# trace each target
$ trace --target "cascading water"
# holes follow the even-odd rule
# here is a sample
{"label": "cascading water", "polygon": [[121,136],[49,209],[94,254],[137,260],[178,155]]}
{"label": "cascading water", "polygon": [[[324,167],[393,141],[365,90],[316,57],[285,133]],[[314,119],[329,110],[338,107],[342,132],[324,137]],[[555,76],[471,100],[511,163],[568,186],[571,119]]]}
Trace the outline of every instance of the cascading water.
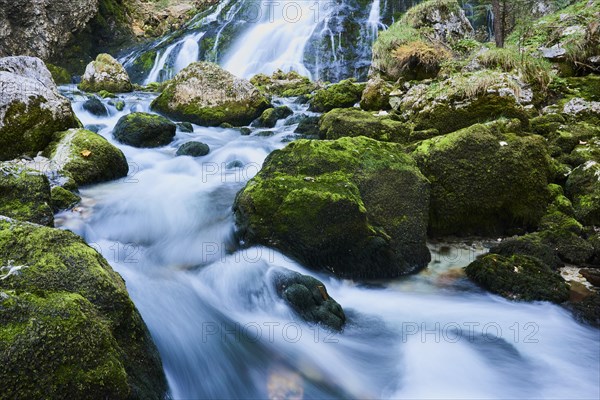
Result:
{"label": "cascading water", "polygon": [[[131,296],[147,324],[160,351],[172,395],[174,399],[233,398],[295,398],[408,398],[412,399],[451,398],[461,399],[504,398],[599,398],[600,342],[598,331],[576,323],[566,310],[548,303],[515,303],[483,292],[459,275],[460,268],[486,250],[480,246],[452,245],[451,250],[432,243],[433,260],[428,269],[417,275],[386,283],[364,286],[310,271],[272,250],[260,246],[239,251],[233,238],[234,224],[231,208],[236,193],[257,172],[266,156],[273,150],[284,146],[295,128],[294,116],[278,123],[271,138],[258,135],[243,136],[235,129],[194,127],[194,133],[178,132],[171,145],[155,149],[138,149],[114,142],[110,133],[119,118],[132,111],[149,111],[152,94],[136,93],[119,96],[128,106],[121,113],[109,104],[110,117],[94,117],[82,109],[83,96],[73,97],[73,108],[85,126],[96,125],[102,135],[124,152],[131,166],[128,178],[82,189],[83,204],[75,210],[57,215],[57,225],[75,231],[105,256],[126,281]],[[343,332],[335,334],[299,320],[274,291],[272,274],[284,268],[315,276],[326,284],[329,292],[344,308],[349,320]],[[192,139],[208,143],[212,151],[203,158],[175,157],[176,147]],[[285,101],[297,115],[307,112],[304,106]]]}
{"label": "cascading water", "polygon": [[205,32],[199,32],[190,34],[172,44],[161,53],[157,53],[154,65],[144,83],[148,84],[152,82],[160,82],[169,79],[193,62],[198,61],[199,57],[199,46],[198,41],[204,36]]}

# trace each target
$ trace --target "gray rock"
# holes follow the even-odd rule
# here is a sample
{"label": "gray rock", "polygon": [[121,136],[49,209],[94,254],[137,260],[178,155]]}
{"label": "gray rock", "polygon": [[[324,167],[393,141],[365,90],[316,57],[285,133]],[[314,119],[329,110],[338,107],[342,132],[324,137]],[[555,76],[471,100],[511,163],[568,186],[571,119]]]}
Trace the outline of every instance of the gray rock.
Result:
{"label": "gray rock", "polygon": [[187,142],[179,147],[176,153],[177,156],[187,156],[198,157],[207,155],[211,151],[208,145],[204,143],[200,142]]}

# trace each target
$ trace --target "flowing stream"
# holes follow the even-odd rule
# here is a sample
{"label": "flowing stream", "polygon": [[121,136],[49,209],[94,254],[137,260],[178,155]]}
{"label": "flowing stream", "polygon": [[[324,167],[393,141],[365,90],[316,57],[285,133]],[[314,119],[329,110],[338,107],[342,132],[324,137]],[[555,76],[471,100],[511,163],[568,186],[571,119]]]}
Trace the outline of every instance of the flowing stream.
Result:
{"label": "flowing stream", "polygon": [[[128,104],[122,113],[110,106],[110,117],[96,118],[82,109],[83,96],[72,95],[74,110],[85,125],[96,125],[98,132],[124,151],[130,164],[130,172],[127,178],[82,189],[83,204],[75,210],[57,214],[57,225],[76,232],[101,253],[124,278],[132,298],[146,322],[160,351],[171,392],[174,399],[223,398],[275,398],[285,393],[286,398],[462,398],[599,398],[600,349],[599,331],[577,324],[566,310],[548,303],[516,303],[482,292],[460,275],[460,269],[485,250],[480,244],[430,244],[434,259],[429,268],[416,276],[366,285],[337,279],[307,270],[274,250],[261,247],[239,250],[233,238],[234,224],[231,208],[235,195],[258,170],[267,155],[293,138],[294,118],[279,122],[272,136],[242,136],[237,129],[195,127],[193,133],[178,132],[172,144],[159,149],[135,149],[112,140],[111,131],[118,119],[130,111],[148,111],[153,95],[138,93],[119,96]],[[349,321],[343,332],[336,334],[301,321],[275,293],[271,282],[273,271],[285,268],[312,275],[324,281],[330,294],[345,308]],[[212,152],[203,158],[175,157],[176,147],[192,139],[208,143]],[[296,114],[306,113],[305,107],[286,101]]]}

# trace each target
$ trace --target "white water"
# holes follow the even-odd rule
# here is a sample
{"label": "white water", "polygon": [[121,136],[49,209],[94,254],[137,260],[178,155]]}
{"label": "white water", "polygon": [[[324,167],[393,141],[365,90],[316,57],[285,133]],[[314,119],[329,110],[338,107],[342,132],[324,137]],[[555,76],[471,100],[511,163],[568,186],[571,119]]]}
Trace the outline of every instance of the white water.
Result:
{"label": "white water", "polygon": [[259,2],[260,9],[257,13],[252,27],[237,39],[223,62],[223,67],[238,76],[248,78],[258,73],[270,74],[277,69],[281,69],[286,72],[293,70],[303,75],[311,77],[311,72],[304,66],[304,49],[319,23],[331,12],[331,4],[323,6],[319,2],[283,0],[279,2]]}
{"label": "white water", "polygon": [[[187,35],[169,46],[161,53],[157,53],[156,59],[153,67],[145,81],[144,84],[155,82],[163,81],[171,78],[183,69],[193,62],[198,61],[199,57],[199,40],[204,36],[204,32],[195,32]],[[178,49],[176,58],[172,62],[173,52]]]}
{"label": "white water", "polygon": [[378,31],[382,25],[380,21],[381,18],[380,13],[380,0],[374,0],[371,6],[367,22],[372,40],[377,37]]}
{"label": "white water", "polygon": [[[196,127],[192,134],[178,132],[172,144],[158,149],[138,149],[113,142],[111,131],[119,117],[133,109],[147,111],[152,95],[133,94],[123,97],[128,106],[123,113],[112,108],[110,117],[97,118],[81,110],[82,97],[73,106],[83,124],[105,124],[100,133],[123,150],[132,168],[127,178],[82,189],[83,205],[79,209],[57,215],[57,223],[81,235],[104,255],[125,280],[129,291],[157,343],[174,399],[227,398],[266,398],[277,377],[304,394],[304,398],[509,399],[536,398],[561,399],[597,399],[600,395],[600,332],[578,324],[565,309],[546,303],[515,303],[482,292],[456,274],[457,268],[465,265],[484,250],[478,247],[455,246],[450,254],[435,251],[431,266],[419,275],[375,286],[364,286],[308,271],[273,250],[258,247],[236,252],[231,207],[235,194],[254,175],[270,151],[285,145],[280,140],[296,128],[279,123],[274,137],[242,136],[234,129]],[[343,332],[335,335],[300,321],[272,290],[271,274],[282,267],[319,277],[327,285],[329,293],[344,307],[349,321]],[[173,157],[178,145],[190,140],[200,140],[210,145],[211,153],[204,158]],[[301,106],[290,104],[296,112],[304,112]]]}

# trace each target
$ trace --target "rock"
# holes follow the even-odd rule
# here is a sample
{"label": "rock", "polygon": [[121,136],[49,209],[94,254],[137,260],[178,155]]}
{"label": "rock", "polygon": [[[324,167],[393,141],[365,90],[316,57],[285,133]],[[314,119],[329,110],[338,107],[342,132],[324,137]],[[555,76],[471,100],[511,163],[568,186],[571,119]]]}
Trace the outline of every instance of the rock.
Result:
{"label": "rock", "polygon": [[122,152],[101,136],[93,132],[83,129],[73,129],[56,135],[56,140],[45,151],[45,155],[52,160],[50,165],[55,168],[62,174],[69,176],[79,185],[85,185],[117,179],[127,175],[129,169],[127,161]]}
{"label": "rock", "polygon": [[534,234],[530,234],[519,237],[505,239],[500,243],[490,248],[490,253],[509,257],[515,255],[523,255],[535,258],[552,269],[557,270],[565,265],[558,256],[556,252],[549,244],[545,243],[539,235]]}
{"label": "rock", "polygon": [[561,303],[569,299],[569,287],[561,276],[542,263],[536,258],[520,255],[516,255],[509,257],[495,254],[491,254],[482,257],[467,266],[465,272],[470,279],[487,290],[512,300],[537,301],[548,301],[556,303]]}
{"label": "rock", "polygon": [[338,83],[332,84],[323,89],[318,90],[311,99],[309,103],[309,110],[316,112],[326,112],[336,108],[343,108],[352,107],[360,101],[365,85],[356,83],[352,80],[344,80]]}
{"label": "rock", "polygon": [[250,128],[246,127],[241,127],[239,130],[241,135],[246,136],[250,135],[252,131]]}
{"label": "rock", "polygon": [[80,90],[87,92],[99,92],[103,90],[114,93],[132,92],[133,88],[130,79],[125,69],[118,61],[108,54],[98,54],[97,59],[87,65],[86,69],[81,82],[78,86]]}
{"label": "rock", "polygon": [[270,137],[275,135],[275,132],[270,130],[261,130],[263,131],[258,131],[255,135],[255,136],[264,137]]}
{"label": "rock", "polygon": [[94,97],[89,99],[83,103],[83,109],[96,116],[108,116],[108,110],[100,100]]}
{"label": "rock", "polygon": [[576,218],[580,221],[587,225],[600,225],[600,165],[596,161],[590,160],[574,169],[569,176],[566,183],[566,190],[567,194],[572,200]]}
{"label": "rock", "polygon": [[107,128],[107,125],[103,124],[89,124],[91,125],[86,125],[84,128],[87,130],[97,133],[103,129]]}
{"label": "rock", "polygon": [[52,207],[54,212],[58,212],[62,210],[67,210],[72,208],[81,201],[81,197],[70,191],[60,186],[56,186],[51,189],[51,201]]}
{"label": "rock", "polygon": [[589,282],[593,285],[597,287],[600,287],[600,270],[598,269],[597,269],[584,268],[579,271],[582,276]]}
{"label": "rock", "polygon": [[41,151],[50,143],[54,132],[80,126],[68,100],[59,94],[49,72],[40,59],[29,57],[9,57],[0,59],[0,160],[9,160],[24,154],[32,156]]}
{"label": "rock", "polygon": [[422,172],[432,182],[432,188],[429,227],[430,234],[436,236],[501,235],[521,229],[527,230],[536,228],[551,198],[548,188],[548,180],[552,175],[549,155],[543,138],[535,135],[519,136],[520,128],[518,121],[498,121],[486,124],[478,124],[453,133],[423,141],[416,149],[413,154]]}
{"label": "rock", "polygon": [[176,134],[176,125],[167,119],[161,116],[147,113],[136,112],[121,117],[114,128],[113,135],[119,142],[135,147],[146,148],[150,148],[164,146],[170,143]]}
{"label": "rock", "polygon": [[197,62],[188,66],[166,84],[163,91],[152,103],[152,109],[172,118],[185,121],[204,126],[218,126],[224,122],[237,126],[248,125],[270,106],[268,100],[248,81],[236,77],[215,64],[207,62]]}
{"label": "rock", "polygon": [[0,222],[0,265],[4,276],[0,283],[0,375],[4,379],[3,396],[11,398],[21,397],[30,398],[132,398],[162,399],[166,396],[167,386],[160,359],[146,326],[128,295],[123,279],[114,271],[102,256],[73,233],[3,218]]}
{"label": "rock", "polygon": [[302,134],[306,136],[315,137],[315,138],[319,136],[319,123],[320,117],[309,116],[300,119],[297,127],[294,131],[294,133]]}
{"label": "rock", "polygon": [[285,73],[280,70],[276,70],[270,77],[264,74],[258,74],[251,78],[250,81],[258,90],[268,95],[276,95],[282,97],[294,97],[307,95],[319,88],[318,84],[313,82],[308,78],[300,75],[296,72],[292,71]]}
{"label": "rock", "polygon": [[69,84],[71,83],[71,75],[66,69],[47,63],[46,62],[46,66],[50,72],[53,79],[56,85]]}
{"label": "rock", "polygon": [[225,122],[224,122],[220,124],[219,127],[225,129],[231,129],[235,128],[232,124]]}
{"label": "rock", "polygon": [[520,119],[524,124],[528,124],[528,116],[526,107],[530,105],[533,99],[533,92],[515,76],[507,73],[489,70],[484,70],[471,73],[461,73],[452,75],[448,78],[436,84],[421,84],[413,86],[405,92],[400,92],[395,96],[391,94],[390,102],[395,110],[399,111],[405,120],[414,124],[417,131],[432,129],[437,129],[440,134],[452,132],[472,125],[476,123],[486,122],[501,117]]}
{"label": "rock", "polygon": [[325,285],[320,281],[310,276],[300,274],[296,272],[287,270],[283,271],[277,271],[274,278],[274,284],[277,292],[280,297],[287,302],[298,315],[308,322],[321,324],[335,331],[340,331],[343,327],[346,321],[346,317],[342,308],[327,292]]}
{"label": "rock", "polygon": [[360,102],[360,106],[363,110],[372,111],[387,110],[391,108],[389,101],[389,96],[393,89],[393,86],[379,77],[378,75],[369,79],[362,94]]}
{"label": "rock", "polygon": [[596,293],[592,295],[587,297],[581,301],[569,304],[568,306],[573,312],[576,318],[581,321],[585,322],[595,327],[600,328],[600,294]]}
{"label": "rock", "polygon": [[330,111],[322,116],[319,124],[320,138],[332,140],[347,136],[348,137],[365,136],[377,140],[404,143],[408,142],[410,131],[410,127],[403,123],[393,120],[388,115],[380,116],[376,116],[371,112],[363,111],[359,109],[335,109]]}
{"label": "rock", "polygon": [[574,117],[580,120],[583,119],[590,120],[590,122],[595,122],[600,123],[600,101],[587,101],[581,98],[573,98],[563,106],[563,113],[571,117]]}
{"label": "rock", "polygon": [[193,133],[194,129],[192,124],[188,122],[180,122],[182,123],[178,123],[177,126],[182,132],[189,133]]}
{"label": "rock", "polygon": [[114,103],[114,106],[117,111],[123,111],[126,105],[124,101],[116,101],[118,102]]}
{"label": "rock", "polygon": [[266,109],[261,115],[258,120],[257,126],[261,127],[272,128],[276,126],[277,120],[284,119],[293,114],[293,111],[289,107],[285,106],[278,106],[280,107]]}
{"label": "rock", "polygon": [[576,281],[569,281],[569,291],[570,289],[569,298],[569,302],[580,302],[593,295],[594,295],[594,292],[580,282]]}
{"label": "rock", "polygon": [[392,277],[410,273],[426,266],[430,259],[429,251],[425,245],[429,191],[429,184],[400,145],[375,141],[364,137],[326,141],[297,140],[281,150],[274,151],[266,160],[260,173],[237,195],[234,207],[240,240],[247,245],[260,244],[273,247],[299,260],[305,265],[315,269],[326,269],[337,276],[361,279],[371,279]]}
{"label": "rock", "polygon": [[198,142],[187,142],[179,147],[176,153],[177,156],[188,156],[197,157],[204,156],[208,154],[210,150],[208,145],[204,143]]}
{"label": "rock", "polygon": [[47,177],[39,172],[29,169],[23,166],[7,162],[0,162],[0,215],[15,219],[34,223],[42,225],[54,226],[54,219],[51,206],[50,191],[50,185]]}
{"label": "rock", "polygon": [[540,222],[540,232],[536,233],[541,239],[545,243],[554,249],[562,260],[575,264],[581,264],[585,263],[593,257],[594,251],[593,245],[581,237],[583,226],[573,218],[561,212],[556,211],[546,214]]}
{"label": "rock", "polygon": [[98,11],[98,0],[80,0],[76,1],[56,0],[0,0],[0,57],[18,54],[39,57],[43,59],[47,59],[61,50],[73,36],[73,33],[82,30]]}
{"label": "rock", "polygon": [[427,0],[409,9],[403,16],[400,21],[416,29],[431,29],[436,40],[442,42],[449,42],[466,38],[474,35],[474,30],[466,16],[459,2],[455,0]]}

